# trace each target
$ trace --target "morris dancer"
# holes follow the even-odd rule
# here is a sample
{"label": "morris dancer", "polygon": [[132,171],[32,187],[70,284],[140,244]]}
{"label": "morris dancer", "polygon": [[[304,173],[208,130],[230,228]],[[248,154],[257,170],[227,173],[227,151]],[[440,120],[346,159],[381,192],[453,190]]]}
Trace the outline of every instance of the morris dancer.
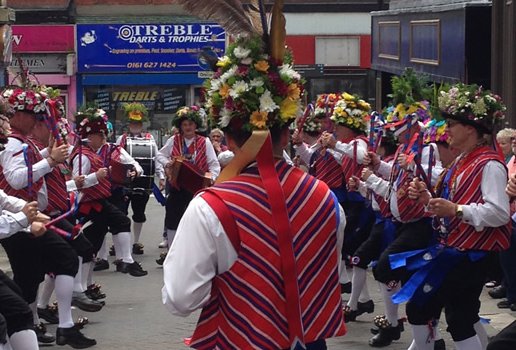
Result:
{"label": "morris dancer", "polygon": [[[220,172],[220,166],[214,149],[209,139],[196,134],[196,129],[201,125],[201,118],[200,114],[202,110],[196,106],[190,107],[181,107],[177,112],[173,121],[174,126],[180,130],[180,133],[172,136],[158,153],[156,157],[159,162],[165,167],[165,171],[169,172],[174,161],[175,157],[182,157],[191,162],[203,173],[209,172],[213,180],[216,179]],[[193,194],[184,189],[171,188],[167,198],[165,223],[167,230],[168,247],[170,247],[175,235],[180,220],[193,196]],[[167,253],[162,253],[156,262],[161,266]]]}
{"label": "morris dancer", "polygon": [[[236,98],[226,113],[232,116],[228,125],[218,113],[225,104],[223,100],[208,99],[213,105],[211,115],[225,131],[230,149],[235,153],[235,160],[221,174],[225,181],[207,190],[193,199],[182,219],[164,265],[163,301],[171,312],[183,316],[199,308],[204,308],[189,346],[198,349],[229,348],[248,349],[326,349],[325,339],[345,334],[338,277],[340,251],[345,223],[345,216],[335,197],[325,184],[284,161],[282,153],[289,140],[288,126],[296,117],[301,83],[298,74],[286,62],[279,77],[282,85],[298,92],[289,98],[273,84],[262,93],[253,91],[253,99]],[[237,78],[246,80],[249,75],[259,80],[278,73],[276,61],[252,50],[255,56],[249,57],[250,65],[241,64],[241,57],[216,73],[217,77],[234,65],[251,67],[248,75]],[[261,38],[257,37],[252,39],[238,39],[228,50],[229,57],[236,57],[237,50],[246,51],[247,46],[257,48]],[[270,101],[285,100],[283,107],[268,104],[270,112],[265,111],[265,105],[252,105],[251,101]],[[225,89],[214,78],[211,82],[211,94],[223,95],[219,90]],[[251,144],[254,152],[246,151]]]}
{"label": "morris dancer", "polygon": [[[152,134],[143,131],[143,122],[148,120],[147,116],[148,112],[146,108],[143,104],[134,102],[123,106],[129,123],[129,132],[118,137],[115,144],[126,150],[132,158],[133,156],[127,148],[127,140],[138,141],[138,140],[148,142],[154,156],[147,171],[152,171],[152,165],[154,165],[155,173],[158,177],[160,182],[160,188],[164,188],[165,184],[165,176],[163,166],[155,158],[158,148]],[[140,237],[143,225],[146,221],[145,211],[147,203],[149,199],[149,193],[152,189],[152,185],[154,182],[154,173],[145,174],[145,177],[138,177],[134,179],[131,185],[131,189],[125,190],[127,199],[124,203],[126,207],[124,211],[127,215],[129,202],[133,211],[133,233],[134,237],[132,250],[134,254],[144,254],[144,246],[140,241]]]}
{"label": "morris dancer", "polygon": [[[507,172],[503,156],[487,144],[484,134],[491,134],[493,127],[503,119],[505,108],[499,97],[474,85],[458,84],[439,96],[439,106],[448,120],[448,131],[451,145],[462,152],[447,172],[437,187],[437,198],[432,198],[424,183],[416,179],[411,182],[408,193],[411,198],[427,206],[434,219],[434,226],[438,229],[440,244],[431,247],[418,254],[414,254],[407,266],[411,270],[411,262],[420,263],[418,268],[413,267],[420,280],[409,279],[402,292],[410,299],[407,305],[407,315],[413,331],[414,340],[418,350],[434,349],[433,326],[440,312],[444,308],[449,330],[458,350],[482,350],[486,344],[482,344],[475,328],[479,321],[480,297],[487,273],[487,253],[507,249],[510,244],[510,219],[509,200],[505,190]],[[401,301],[407,299],[400,295],[396,300]]]}
{"label": "morris dancer", "polygon": [[[96,340],[85,337],[75,326],[72,319],[71,306],[74,282],[74,277],[78,271],[78,256],[68,243],[54,232],[50,230],[35,240],[30,233],[22,232],[1,241],[8,255],[14,274],[14,280],[22,289],[24,298],[31,306],[35,322],[39,322],[37,311],[36,298],[39,283],[43,280],[45,273],[52,273],[55,277],[55,288],[59,309],[59,323],[56,340],[58,345],[68,344],[73,347],[90,347],[96,344]],[[68,155],[67,145],[53,146],[52,151],[41,154],[29,137],[36,123],[36,114],[46,113],[44,102],[47,96],[43,93],[29,89],[15,88],[4,90],[3,95],[15,111],[10,121],[12,132],[9,136],[9,140],[4,151],[0,153],[0,186],[8,194],[30,201],[37,199],[39,210],[44,211],[48,205],[46,174],[50,173],[53,168],[64,162]],[[43,327],[37,326],[42,340],[49,342],[54,340],[47,336]]]}
{"label": "morris dancer", "polygon": [[[147,271],[143,270],[140,264],[133,260],[131,253],[131,243],[130,220],[122,211],[109,201],[111,194],[111,184],[107,177],[105,157],[96,152],[108,152],[108,146],[106,142],[107,127],[101,111],[91,107],[80,114],[84,118],[78,126],[77,131],[81,138],[88,138],[89,144],[85,146],[77,145],[71,156],[73,163],[73,176],[83,175],[96,176],[98,180],[98,185],[82,189],[82,198],[79,213],[85,221],[92,220],[93,224],[84,229],[84,233],[93,245],[95,252],[99,252],[108,229],[112,234],[117,257],[115,261],[116,271],[129,274],[136,277],[147,275]],[[124,150],[117,153],[120,157],[124,157]]]}

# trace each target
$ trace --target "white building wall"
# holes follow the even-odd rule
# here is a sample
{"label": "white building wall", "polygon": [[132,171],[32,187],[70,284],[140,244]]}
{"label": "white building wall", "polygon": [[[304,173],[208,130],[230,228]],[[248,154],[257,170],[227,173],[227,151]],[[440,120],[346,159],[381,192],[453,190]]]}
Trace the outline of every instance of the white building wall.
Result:
{"label": "white building wall", "polygon": [[286,29],[288,35],[340,35],[344,34],[348,35],[359,34],[371,34],[371,17],[369,13],[286,13],[287,28]]}

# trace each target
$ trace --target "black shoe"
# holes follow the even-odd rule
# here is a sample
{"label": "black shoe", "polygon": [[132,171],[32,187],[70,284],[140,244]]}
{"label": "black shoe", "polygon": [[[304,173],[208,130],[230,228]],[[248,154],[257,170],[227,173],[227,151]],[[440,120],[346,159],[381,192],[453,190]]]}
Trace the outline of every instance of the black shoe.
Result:
{"label": "black shoe", "polygon": [[109,269],[109,262],[106,260],[102,259],[95,261],[94,271],[100,271]]}
{"label": "black shoe", "polygon": [[89,312],[96,312],[101,310],[103,306],[104,305],[99,302],[88,298],[84,292],[78,293],[80,292],[73,292],[72,301],[71,306],[75,306],[84,311]]}
{"label": "black shoe", "polygon": [[501,299],[506,297],[506,289],[504,286],[500,285],[500,286],[495,287],[490,290],[489,290],[488,294],[494,299]]}
{"label": "black shoe", "polygon": [[77,329],[83,329],[85,325],[87,325],[89,323],[89,319],[88,318],[84,316],[80,316],[74,324]]}
{"label": "black shoe", "polygon": [[57,308],[49,305],[48,304],[46,308],[39,308],[38,306],[37,310],[39,318],[44,319],[47,323],[52,324],[58,324],[59,322],[58,313]]}
{"label": "black shoe", "polygon": [[509,309],[511,307],[512,303],[510,303],[507,299],[503,299],[505,300],[502,300],[497,303],[497,307],[501,309]]}
{"label": "black shoe", "polygon": [[164,262],[167,255],[166,251],[165,253],[164,251],[162,254],[161,252],[159,259],[156,259],[156,263],[161,266],[162,266]]}
{"label": "black shoe", "polygon": [[78,328],[74,326],[70,328],[57,328],[56,341],[57,345],[67,345],[67,344],[73,348],[78,349],[82,349],[91,347],[97,344],[96,340],[89,338],[82,334]]}
{"label": "black shoe", "polygon": [[136,277],[147,276],[148,272],[144,270],[138,262],[128,263],[122,261],[118,261],[116,265],[116,271],[124,273],[128,273],[133,276]]}
{"label": "black shoe", "polygon": [[368,301],[364,303],[359,302],[357,303],[357,307],[358,315],[360,315],[364,313],[369,313],[367,314],[373,313],[375,309],[374,302],[371,300]]}
{"label": "black shoe", "polygon": [[352,289],[352,285],[351,282],[348,282],[344,284],[340,283],[341,290],[341,294],[350,294]]}
{"label": "black shoe", "polygon": [[[374,321],[375,325],[370,329],[371,334],[375,335],[379,333],[379,328],[377,325],[378,322],[382,319],[386,319],[386,316],[384,315],[377,315],[376,317],[375,315]],[[407,320],[404,318],[398,320],[398,328],[400,329],[400,333],[404,331],[404,322]]]}
{"label": "black shoe", "polygon": [[385,328],[379,328],[379,332],[369,340],[369,345],[373,347],[383,347],[387,346],[391,344],[393,340],[400,340],[401,332],[398,326],[394,327],[390,326]]}
{"label": "black shoe", "polygon": [[115,248],[113,244],[110,248],[109,253],[110,256],[115,256],[116,254]]}
{"label": "black shoe", "polygon": [[56,339],[52,334],[48,333],[47,332],[46,327],[41,323],[37,325],[34,325],[34,330],[36,334],[38,342],[46,344],[53,343]]}
{"label": "black shoe", "polygon": [[134,243],[133,245],[132,252],[133,254],[140,255],[144,254],[144,245],[140,243]]}
{"label": "black shoe", "polygon": [[86,291],[85,292],[88,298],[92,299],[93,300],[98,300],[106,298],[106,294],[101,291],[101,286],[97,284],[92,284],[88,286]]}
{"label": "black shoe", "polygon": [[434,350],[446,350],[446,347],[444,339],[439,339],[434,342]]}

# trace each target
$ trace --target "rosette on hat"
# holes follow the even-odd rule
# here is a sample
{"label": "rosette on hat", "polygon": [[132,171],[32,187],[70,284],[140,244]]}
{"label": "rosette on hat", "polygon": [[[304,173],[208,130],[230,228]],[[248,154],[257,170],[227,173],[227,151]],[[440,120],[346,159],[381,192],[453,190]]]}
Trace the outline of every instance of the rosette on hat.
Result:
{"label": "rosette on hat", "polygon": [[333,114],[333,110],[337,102],[342,98],[341,94],[332,93],[328,94],[324,94],[318,95],[315,105],[315,117],[322,118],[329,117]]}
{"label": "rosette on hat", "polygon": [[81,138],[85,138],[91,134],[101,133],[107,136],[108,134],[108,129],[107,124],[108,118],[106,113],[104,110],[94,107],[88,107],[83,109],[82,109],[75,114],[77,122],[78,120],[77,128],[77,132]]}
{"label": "rosette on hat", "polygon": [[447,124],[445,120],[440,120],[432,119],[427,121],[424,126],[424,135],[423,137],[424,143],[434,143],[443,142],[447,143],[448,141]]}
{"label": "rosette on hat", "polygon": [[180,128],[181,124],[184,120],[188,120],[192,121],[196,124],[197,128],[203,127],[203,121],[206,117],[206,113],[203,108],[196,106],[184,106],[179,108],[176,112],[172,122],[176,128]]}

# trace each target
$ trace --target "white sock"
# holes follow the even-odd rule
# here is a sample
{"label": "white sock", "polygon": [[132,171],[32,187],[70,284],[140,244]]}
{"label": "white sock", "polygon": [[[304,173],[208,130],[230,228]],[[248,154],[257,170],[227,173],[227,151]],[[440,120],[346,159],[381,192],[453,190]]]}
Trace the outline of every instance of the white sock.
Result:
{"label": "white sock", "polygon": [[124,262],[129,263],[133,263],[134,261],[131,254],[131,248],[132,250],[131,241],[131,232],[121,232],[115,235],[112,235],[116,253],[116,259],[120,259]]}
{"label": "white sock", "polygon": [[484,326],[481,322],[482,321],[479,321],[474,324],[474,328],[480,341],[483,350],[486,350],[488,342],[488,336]]}
{"label": "white sock", "polygon": [[41,322],[39,318],[39,316],[37,310],[37,302],[32,302],[34,303],[29,304],[29,308],[30,308],[33,314],[33,321],[34,325],[39,325]]}
{"label": "white sock", "polygon": [[55,281],[55,290],[58,303],[59,327],[62,328],[69,328],[75,326],[72,318],[71,306],[72,296],[74,284],[74,278],[70,276],[66,275],[57,275]]}
{"label": "white sock", "polygon": [[45,279],[44,280],[40,285],[38,293],[38,299],[37,306],[41,308],[45,308],[50,304],[50,300],[55,286],[55,279],[48,275],[45,275]]}
{"label": "white sock", "polygon": [[24,330],[15,333],[10,336],[9,341],[13,350],[39,350],[38,343],[36,333],[32,330]]}
{"label": "white sock", "polygon": [[352,288],[350,298],[347,304],[352,310],[357,310],[357,306],[358,300],[364,286],[366,278],[366,270],[355,266],[353,267],[352,284]]}
{"label": "white sock", "polygon": [[389,289],[386,284],[380,283],[381,292],[384,300],[386,317],[389,322],[390,322],[392,326],[397,326],[399,317],[398,310],[399,306],[396,304],[394,304],[391,298],[398,290],[398,288]]}
{"label": "white sock", "polygon": [[364,284],[361,291],[358,301],[362,303],[364,303],[370,301],[371,299],[368,288],[367,277],[367,270],[364,270],[366,274],[366,278],[364,280]]}
{"label": "white sock", "polygon": [[97,255],[99,259],[108,260],[108,255],[107,242],[107,235],[104,239],[103,243]]}
{"label": "white sock", "polygon": [[87,289],[88,284],[88,280],[90,273],[91,270],[92,272],[92,266],[93,266],[92,262],[86,262],[88,263],[84,263],[80,266],[81,274],[81,283],[82,291],[86,291]]}
{"label": "white sock", "polygon": [[[87,278],[86,287],[86,288],[93,283],[93,279],[94,267],[95,266],[94,264],[90,262],[89,265],[89,271],[86,270],[83,270],[83,276],[85,272],[86,271],[87,271],[87,275],[86,280]],[[83,278],[84,280],[84,275]]]}
{"label": "white sock", "polygon": [[177,230],[173,230],[167,229],[167,236],[168,246],[169,250],[175,237],[176,231]]}
{"label": "white sock", "polygon": [[11,346],[8,338],[7,337],[7,342],[4,344],[0,344],[0,350],[13,350]]}
{"label": "white sock", "polygon": [[469,338],[461,341],[455,342],[454,343],[457,350],[480,350],[482,349],[482,345],[478,336],[479,335],[475,335],[475,336]]}
{"label": "white sock", "polygon": [[346,265],[344,260],[341,260],[340,270],[340,274],[339,279],[340,284],[345,284],[351,281],[348,275]]}
{"label": "white sock", "polygon": [[84,290],[82,286],[82,257],[78,257],[79,259],[79,268],[77,273],[74,278],[74,292],[80,292],[78,293],[84,292]]}
{"label": "white sock", "polygon": [[434,337],[432,333],[431,335],[431,330],[428,325],[411,325],[413,336],[414,341],[416,346],[418,350],[434,350]]}
{"label": "white sock", "polygon": [[139,243],[141,233],[143,225],[143,223],[135,222],[133,222],[133,229],[134,239],[134,243]]}
{"label": "white sock", "polygon": [[417,346],[414,339],[413,341],[412,339],[412,341],[408,349],[406,350],[418,350]]}

